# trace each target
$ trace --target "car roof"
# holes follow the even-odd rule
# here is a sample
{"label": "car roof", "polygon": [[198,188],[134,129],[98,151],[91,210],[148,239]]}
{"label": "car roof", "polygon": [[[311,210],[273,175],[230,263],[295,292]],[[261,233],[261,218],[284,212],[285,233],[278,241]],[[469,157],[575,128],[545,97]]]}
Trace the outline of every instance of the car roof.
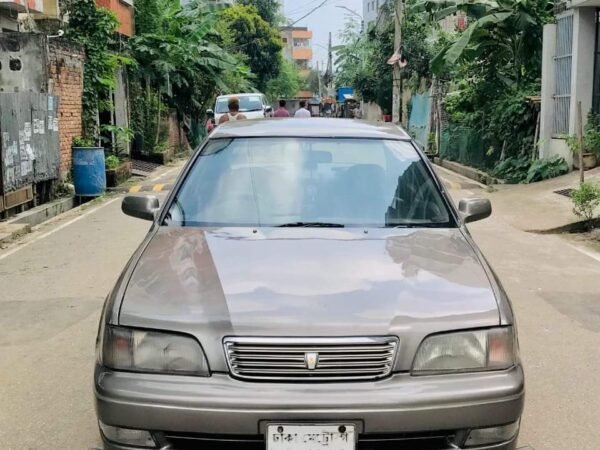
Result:
{"label": "car roof", "polygon": [[217,99],[221,99],[235,97],[257,96],[261,96],[265,94],[259,93],[239,93],[237,94],[230,94],[218,96]]}
{"label": "car roof", "polygon": [[389,123],[344,119],[320,118],[301,119],[293,118],[272,118],[268,119],[231,121],[217,127],[214,132],[210,135],[210,139],[248,138],[263,137],[299,137],[308,138],[312,137],[331,138],[357,138],[399,140],[408,141],[412,138],[399,126]]}

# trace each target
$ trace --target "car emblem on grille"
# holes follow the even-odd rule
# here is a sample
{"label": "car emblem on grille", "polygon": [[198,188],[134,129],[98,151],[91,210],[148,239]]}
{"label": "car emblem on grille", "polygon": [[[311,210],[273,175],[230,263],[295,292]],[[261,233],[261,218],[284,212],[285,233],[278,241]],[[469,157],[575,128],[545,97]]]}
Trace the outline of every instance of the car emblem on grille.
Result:
{"label": "car emblem on grille", "polygon": [[305,353],[305,364],[308,370],[315,370],[317,367],[319,358],[319,354],[315,352],[307,352],[309,353]]}

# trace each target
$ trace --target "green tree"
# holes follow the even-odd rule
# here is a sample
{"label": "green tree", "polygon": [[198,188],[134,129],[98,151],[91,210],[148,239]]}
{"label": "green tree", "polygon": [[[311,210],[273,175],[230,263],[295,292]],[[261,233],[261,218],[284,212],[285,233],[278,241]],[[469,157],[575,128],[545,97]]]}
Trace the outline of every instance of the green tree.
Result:
{"label": "green tree", "polygon": [[86,57],[84,68],[83,109],[83,131],[86,137],[95,140],[99,139],[98,118],[99,111],[106,111],[112,109],[112,102],[109,101],[111,89],[115,87],[115,73],[120,64],[129,61],[110,50],[115,46],[114,34],[118,26],[118,20],[112,12],[106,9],[97,7],[94,0],[78,0],[77,2],[65,3],[64,8],[68,7],[69,21],[66,33],[66,37],[81,44],[85,49]]}
{"label": "green tree", "polygon": [[412,12],[426,12],[434,22],[461,11],[467,14],[470,23],[467,29],[457,35],[456,39],[446,44],[432,61],[431,67],[434,73],[441,75],[462,61],[476,61],[487,68],[488,72],[493,72],[507,84],[526,84],[540,75],[543,27],[552,17],[553,2],[546,0],[421,0],[411,7]]}
{"label": "green tree", "polygon": [[300,77],[294,65],[286,60],[283,60],[279,74],[276,78],[271,79],[267,84],[266,93],[270,100],[274,101],[279,98],[290,98],[294,97],[300,88]]}
{"label": "green tree", "polygon": [[[147,102],[138,104],[133,112],[138,117],[139,127],[145,132],[144,141],[146,145],[159,145],[159,126],[163,103],[176,109],[180,114],[189,117],[194,124],[199,124],[207,106],[212,101],[219,90],[224,91],[229,90],[228,81],[235,80],[238,84],[249,76],[249,70],[240,59],[226,51],[221,45],[223,39],[216,30],[221,8],[202,0],[194,0],[182,7],[178,0],[145,0],[146,11],[139,5],[140,16],[147,17],[158,11],[159,15],[151,19],[155,25],[131,39],[131,51],[139,65],[136,71]],[[151,127],[152,120],[146,113],[152,109],[155,118]],[[150,133],[151,128],[155,130],[153,138]]]}
{"label": "green tree", "polygon": [[282,62],[282,41],[277,29],[273,27],[262,18],[255,7],[251,6],[236,5],[223,10],[219,16],[232,32],[235,47],[228,50],[239,51],[246,55],[248,64],[252,72],[256,77],[257,88],[262,91],[266,90],[268,82],[279,74]]}
{"label": "green tree", "polygon": [[253,6],[257,9],[260,16],[268,23],[273,26],[277,26],[283,22],[283,18],[281,14],[281,4],[279,0],[237,0],[237,3],[246,6]]}

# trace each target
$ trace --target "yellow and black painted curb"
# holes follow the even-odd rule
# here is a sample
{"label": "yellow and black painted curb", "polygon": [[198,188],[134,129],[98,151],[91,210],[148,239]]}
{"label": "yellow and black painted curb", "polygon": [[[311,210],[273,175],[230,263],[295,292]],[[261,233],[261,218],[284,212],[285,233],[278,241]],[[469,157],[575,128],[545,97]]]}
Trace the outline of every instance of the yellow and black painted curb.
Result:
{"label": "yellow and black painted curb", "polygon": [[168,184],[141,185],[136,185],[131,187],[128,192],[130,193],[153,192],[157,193],[162,192],[167,192],[171,190],[174,185],[166,183]]}

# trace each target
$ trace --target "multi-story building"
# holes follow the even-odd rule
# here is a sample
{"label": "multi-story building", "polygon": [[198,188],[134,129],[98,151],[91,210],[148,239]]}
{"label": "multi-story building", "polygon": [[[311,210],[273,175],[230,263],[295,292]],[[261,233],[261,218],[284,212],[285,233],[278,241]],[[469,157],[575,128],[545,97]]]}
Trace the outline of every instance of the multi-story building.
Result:
{"label": "multi-story building", "polygon": [[280,31],[283,43],[283,49],[284,57],[295,64],[301,75],[308,75],[311,65],[311,61],[313,57],[312,43],[313,33],[306,27],[282,27]]}
{"label": "multi-story building", "polygon": [[58,14],[58,0],[0,0],[0,32],[12,32],[19,31],[19,14],[24,13],[28,13],[35,17],[56,17]]}
{"label": "multi-story building", "polygon": [[386,0],[363,0],[363,14],[364,30],[367,30],[376,23],[380,11],[386,2]]}
{"label": "multi-story building", "polygon": [[[540,140],[539,150],[541,159],[560,155],[570,164],[573,160],[573,154],[568,145],[566,136],[576,136],[580,127],[585,128],[589,114],[600,114],[600,15],[599,4],[593,0],[555,0],[555,23],[545,24],[543,33],[542,74],[540,124]],[[579,121],[579,105],[581,109],[581,125]]]}
{"label": "multi-story building", "polygon": [[129,37],[133,36],[134,32],[134,11],[133,0],[96,0],[97,5],[109,9],[115,13],[120,24],[118,32],[123,35]]}

